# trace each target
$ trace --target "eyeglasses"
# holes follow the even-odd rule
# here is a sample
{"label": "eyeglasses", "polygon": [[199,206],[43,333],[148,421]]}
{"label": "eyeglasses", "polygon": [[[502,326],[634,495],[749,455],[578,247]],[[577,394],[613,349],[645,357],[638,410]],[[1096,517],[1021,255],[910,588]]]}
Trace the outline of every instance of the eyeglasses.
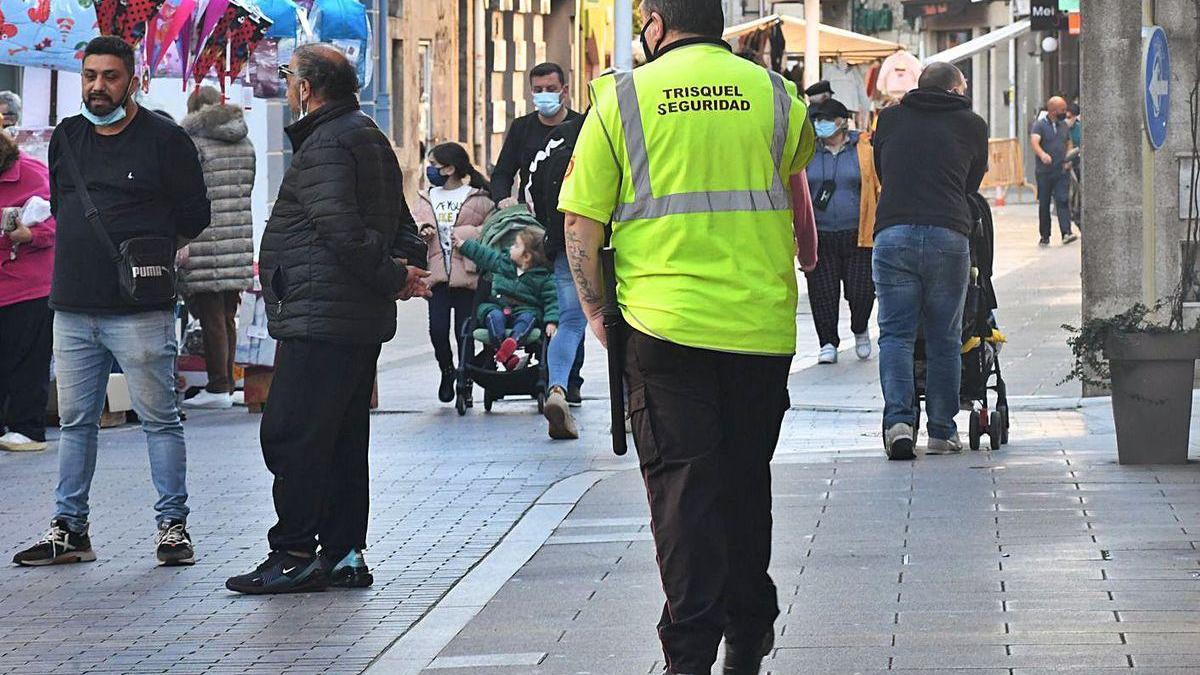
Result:
{"label": "eyeglasses", "polygon": [[280,79],[286,79],[296,74],[288,65],[280,65],[278,68],[278,75]]}

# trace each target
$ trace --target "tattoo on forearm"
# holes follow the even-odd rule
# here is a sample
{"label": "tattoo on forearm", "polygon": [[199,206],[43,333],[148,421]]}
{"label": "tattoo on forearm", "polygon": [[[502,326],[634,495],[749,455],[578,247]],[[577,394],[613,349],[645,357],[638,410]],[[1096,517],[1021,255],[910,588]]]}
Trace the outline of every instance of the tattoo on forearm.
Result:
{"label": "tattoo on forearm", "polygon": [[604,303],[604,294],[603,287],[598,287],[590,277],[593,270],[586,269],[593,266],[593,251],[589,251],[585,243],[573,229],[567,228],[565,234],[565,244],[570,268],[582,301],[587,304],[600,305]]}

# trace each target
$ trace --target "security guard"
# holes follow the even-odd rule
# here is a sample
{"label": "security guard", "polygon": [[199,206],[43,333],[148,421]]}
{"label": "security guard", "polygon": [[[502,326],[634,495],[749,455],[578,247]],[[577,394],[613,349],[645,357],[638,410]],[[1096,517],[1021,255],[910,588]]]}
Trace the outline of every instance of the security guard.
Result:
{"label": "security guard", "polygon": [[642,0],[643,42],[650,63],[632,72],[602,77],[591,84],[593,109],[584,124],[558,205],[566,214],[566,249],[586,314],[601,340],[606,340],[601,310],[605,295],[597,259],[610,221],[616,257],[617,299],[630,330],[624,344],[632,426],[647,492],[666,603],[658,629],[670,673],[709,674],[723,635],[726,640],[725,674],[757,673],[763,656],[772,649],[778,607],[775,587],[768,573],[771,544],[770,462],[789,401],[786,386],[796,338],[797,281],[789,179],[804,168],[814,153],[814,133],[792,83],[733,53],[720,38],[724,24],[721,0]]}

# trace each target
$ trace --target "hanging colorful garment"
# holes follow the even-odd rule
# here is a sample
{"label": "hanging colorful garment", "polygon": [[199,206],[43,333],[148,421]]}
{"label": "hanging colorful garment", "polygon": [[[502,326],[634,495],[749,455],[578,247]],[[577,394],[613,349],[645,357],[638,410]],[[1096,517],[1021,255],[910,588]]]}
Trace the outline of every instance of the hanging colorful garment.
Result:
{"label": "hanging colorful garment", "polygon": [[146,34],[147,22],[157,14],[165,0],[99,0],[95,3],[97,22],[100,34],[118,36],[132,46],[137,47]]}

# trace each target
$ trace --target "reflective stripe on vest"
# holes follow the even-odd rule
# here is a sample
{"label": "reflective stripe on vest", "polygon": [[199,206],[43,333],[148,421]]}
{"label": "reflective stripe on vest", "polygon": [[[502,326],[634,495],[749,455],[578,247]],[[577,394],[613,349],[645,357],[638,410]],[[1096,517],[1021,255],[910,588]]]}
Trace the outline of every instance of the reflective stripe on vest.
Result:
{"label": "reflective stripe on vest", "polygon": [[780,74],[764,70],[770,75],[773,91],[774,126],[771,147],[774,172],[771,187],[767,190],[708,191],[680,193],[656,197],[652,193],[649,162],[639,103],[632,72],[616,72],[615,77],[615,88],[634,193],[634,202],[620,203],[614,211],[613,219],[621,222],[683,214],[742,211],[778,211],[791,209],[790,197],[783,185],[780,172],[787,136],[790,110],[792,103]]}

